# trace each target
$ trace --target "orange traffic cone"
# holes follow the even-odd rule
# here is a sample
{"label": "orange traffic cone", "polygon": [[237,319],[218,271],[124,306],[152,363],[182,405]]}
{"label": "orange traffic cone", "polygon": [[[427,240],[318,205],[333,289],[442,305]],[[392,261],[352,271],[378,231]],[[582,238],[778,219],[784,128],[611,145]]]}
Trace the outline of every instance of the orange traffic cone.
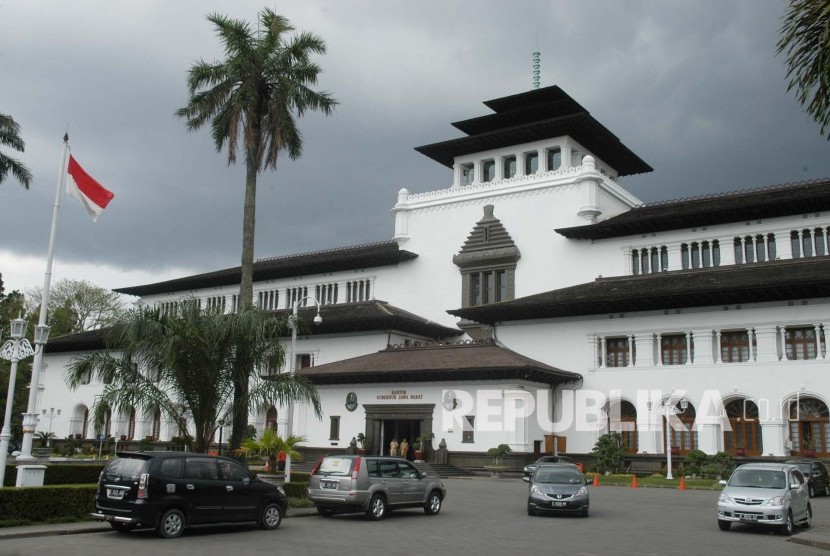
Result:
{"label": "orange traffic cone", "polygon": [[635,489],[638,488],[637,480],[637,476],[635,475],[634,475],[632,480],[631,487]]}
{"label": "orange traffic cone", "polygon": [[596,486],[595,487],[600,485],[598,473],[595,472],[593,477],[593,481],[592,486]]}
{"label": "orange traffic cone", "polygon": [[684,491],[686,490],[685,477],[681,475],[678,488],[679,490]]}

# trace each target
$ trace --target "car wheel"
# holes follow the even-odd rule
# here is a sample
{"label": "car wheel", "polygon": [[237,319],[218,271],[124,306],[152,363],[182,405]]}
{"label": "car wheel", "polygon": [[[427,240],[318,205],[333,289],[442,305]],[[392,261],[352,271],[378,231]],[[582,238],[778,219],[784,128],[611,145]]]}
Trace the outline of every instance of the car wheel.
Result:
{"label": "car wheel", "polygon": [[787,515],[785,524],[781,528],[781,534],[787,536],[791,536],[794,531],[794,525],[792,513],[790,510]]}
{"label": "car wheel", "polygon": [[167,539],[176,538],[182,535],[185,524],[185,518],[183,513],[177,509],[169,509],[164,511],[159,520],[156,530],[159,536]]}
{"label": "car wheel", "polygon": [[379,494],[375,494],[371,499],[365,515],[370,519],[376,521],[383,519],[387,513],[386,502],[383,496]]}
{"label": "car wheel", "polygon": [[830,496],[830,482],[825,483],[824,496]]}
{"label": "car wheel", "polygon": [[262,511],[259,522],[260,528],[267,530],[278,529],[283,517],[283,512],[279,504],[272,502],[267,504],[266,504]]}
{"label": "car wheel", "polygon": [[720,520],[718,520],[718,525],[720,530],[723,531],[729,531],[731,526],[731,522]]}
{"label": "car wheel", "polygon": [[437,490],[430,493],[424,506],[424,510],[425,514],[430,515],[435,515],[439,513],[442,505],[442,499],[440,494]]}
{"label": "car wheel", "polygon": [[325,507],[321,506],[317,506],[317,511],[320,516],[327,517],[331,517],[334,515],[334,511],[332,509]]}
{"label": "car wheel", "polygon": [[816,495],[816,491],[813,483],[811,481],[809,484],[809,496],[810,498],[814,498]]}
{"label": "car wheel", "polygon": [[131,524],[116,522],[111,522],[110,525],[113,530],[120,533],[127,533],[131,531],[135,528],[135,524]]}
{"label": "car wheel", "polygon": [[802,524],[802,528],[807,528],[811,527],[812,521],[812,510],[810,505],[808,504],[804,521]]}
{"label": "car wheel", "polygon": [[535,516],[536,514],[536,512],[534,508],[529,504],[528,503],[527,510],[527,514],[530,516]]}

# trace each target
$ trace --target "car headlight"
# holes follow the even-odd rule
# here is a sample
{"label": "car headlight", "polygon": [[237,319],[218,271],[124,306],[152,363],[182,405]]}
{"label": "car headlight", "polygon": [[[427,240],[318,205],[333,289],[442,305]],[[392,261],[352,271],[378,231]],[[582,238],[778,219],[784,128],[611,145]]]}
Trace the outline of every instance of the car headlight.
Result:
{"label": "car headlight", "polygon": [[541,494],[541,491],[538,486],[534,485],[532,487],[531,485],[530,492],[532,494]]}
{"label": "car headlight", "polygon": [[764,502],[761,506],[780,506],[784,505],[785,497],[783,496],[778,496],[769,499]]}
{"label": "car headlight", "polygon": [[286,495],[285,491],[284,491],[283,487],[278,485],[277,487],[280,493],[284,495]]}
{"label": "car headlight", "polygon": [[720,503],[729,504],[733,504],[735,503],[733,499],[729,496],[726,493],[722,492],[719,497],[718,502]]}
{"label": "car headlight", "polygon": [[530,470],[529,466],[525,466],[523,469],[523,472],[527,473],[527,472],[531,471]]}
{"label": "car headlight", "polygon": [[580,488],[575,495],[576,496],[588,495],[587,494],[588,492],[586,486],[585,488],[584,486]]}

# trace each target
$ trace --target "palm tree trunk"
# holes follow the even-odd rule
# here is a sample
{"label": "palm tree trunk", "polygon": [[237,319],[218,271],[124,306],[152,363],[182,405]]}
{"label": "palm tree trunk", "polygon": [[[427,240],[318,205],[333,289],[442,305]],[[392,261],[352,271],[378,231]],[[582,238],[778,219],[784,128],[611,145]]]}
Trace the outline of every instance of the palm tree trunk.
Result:
{"label": "palm tree trunk", "polygon": [[[243,240],[241,266],[241,273],[240,294],[238,306],[238,312],[245,310],[253,301],[252,287],[255,229],[256,203],[257,167],[256,161],[249,155],[247,159],[247,169],[243,219]],[[229,446],[231,454],[240,447],[247,427],[248,415],[248,405],[246,401],[249,388],[249,369],[236,375],[234,379],[234,403],[231,435],[229,441]]]}

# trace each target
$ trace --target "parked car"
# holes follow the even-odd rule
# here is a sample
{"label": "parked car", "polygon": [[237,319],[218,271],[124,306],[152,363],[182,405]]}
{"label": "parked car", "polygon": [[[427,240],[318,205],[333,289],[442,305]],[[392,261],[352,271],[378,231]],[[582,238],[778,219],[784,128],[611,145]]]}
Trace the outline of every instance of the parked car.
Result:
{"label": "parked car", "polygon": [[93,519],[109,522],[114,530],[125,533],[139,526],[153,527],[162,538],[174,538],[180,536],[185,528],[194,525],[239,522],[256,522],[264,529],[277,529],[287,509],[287,498],[281,487],[264,482],[232,459],[185,452],[119,452],[101,473],[95,501],[96,510],[90,515]]}
{"label": "parked car", "polygon": [[797,466],[804,476],[807,481],[809,494],[811,498],[819,494],[826,496],[830,495],[830,478],[827,467],[821,460],[799,459],[795,459],[785,462]]}
{"label": "parked car", "polygon": [[573,464],[574,460],[568,456],[550,455],[540,457],[533,464],[526,465],[523,469],[523,481],[528,482],[530,477],[535,471],[538,465],[544,463],[568,463]]}
{"label": "parked car", "polygon": [[717,517],[719,528],[723,531],[728,531],[732,523],[743,523],[775,527],[783,534],[792,535],[796,522],[806,528],[811,525],[812,511],[806,482],[804,476],[795,465],[776,463],[754,463],[741,465],[734,471],[729,480],[720,482],[724,487],[717,502]]}
{"label": "parked car", "polygon": [[422,507],[426,515],[437,515],[446,496],[446,489],[441,479],[436,475],[422,473],[410,462],[402,458],[366,456],[339,455],[323,457],[317,464],[310,477],[308,498],[315,503],[319,514],[327,518],[336,513],[363,512],[371,520],[381,520],[391,510],[403,508]]}
{"label": "parked car", "polygon": [[576,513],[587,518],[589,514],[589,496],[586,479],[576,466],[570,463],[541,463],[529,479],[530,487],[527,503],[527,514],[533,516],[539,513]]}

